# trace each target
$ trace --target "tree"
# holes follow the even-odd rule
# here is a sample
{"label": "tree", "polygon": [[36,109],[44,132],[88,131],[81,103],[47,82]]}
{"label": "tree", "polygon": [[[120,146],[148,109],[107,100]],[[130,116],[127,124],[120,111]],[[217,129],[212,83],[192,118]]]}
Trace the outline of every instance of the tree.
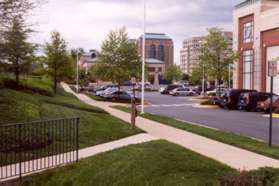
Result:
{"label": "tree", "polygon": [[25,28],[23,21],[19,18],[14,18],[12,21],[11,26],[8,30],[3,33],[4,42],[1,48],[3,53],[4,59],[7,61],[9,70],[13,72],[16,78],[16,85],[20,84],[19,83],[19,78],[20,74],[28,72],[29,69],[32,62],[32,59],[34,59],[34,52],[37,46],[27,41],[29,33],[32,32],[27,28]]}
{"label": "tree", "polygon": [[164,75],[164,78],[169,81],[175,81],[179,80],[182,76],[182,72],[178,66],[176,65],[171,65],[166,71]]}
{"label": "tree", "polygon": [[198,66],[199,64],[199,68],[204,68],[205,72],[208,77],[212,77],[217,80],[217,81],[218,88],[222,80],[227,76],[228,72],[229,65],[233,63],[235,59],[237,59],[238,55],[233,52],[231,48],[229,48],[228,43],[222,33],[222,30],[218,28],[211,28],[207,30],[209,33],[205,40],[205,41],[200,50],[199,61]]}
{"label": "tree", "polygon": [[45,48],[45,53],[47,58],[48,74],[52,77],[53,81],[53,86],[55,94],[57,91],[57,83],[66,78],[70,78],[74,73],[74,68],[73,64],[74,64],[73,60],[71,56],[67,54],[67,46],[65,40],[61,38],[60,32],[54,31],[51,34],[51,41],[50,43],[46,43]]}
{"label": "tree", "polygon": [[37,46],[27,41],[30,33],[32,33],[31,26],[27,21],[30,11],[35,8],[35,1],[23,0],[2,0],[0,3],[0,35],[2,36],[0,39],[0,50],[1,66],[7,69],[12,71],[15,75],[16,79],[16,84],[19,85],[19,78],[21,73],[26,73],[30,68],[30,64],[32,61],[34,52]]}
{"label": "tree", "polygon": [[182,80],[189,81],[191,77],[190,76],[189,74],[183,73],[181,78]]}
{"label": "tree", "polygon": [[128,34],[125,28],[121,28],[123,29],[113,31],[108,34],[107,39],[103,42],[100,54],[98,58],[97,64],[93,66],[92,73],[97,79],[108,81],[111,81],[118,84],[120,90],[120,84],[125,81],[129,80],[133,77],[140,78],[140,67],[141,65],[139,56],[137,51],[137,47],[135,43],[129,41]]}

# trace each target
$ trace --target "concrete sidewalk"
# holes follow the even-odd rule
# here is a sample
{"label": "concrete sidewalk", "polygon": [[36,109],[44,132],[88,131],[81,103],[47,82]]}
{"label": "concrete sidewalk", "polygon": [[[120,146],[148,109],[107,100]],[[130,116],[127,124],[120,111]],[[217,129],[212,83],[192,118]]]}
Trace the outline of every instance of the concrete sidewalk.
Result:
{"label": "concrete sidewalk", "polygon": [[[137,127],[145,131],[149,134],[157,138],[164,139],[176,144],[180,145],[184,147],[207,157],[214,159],[231,167],[236,169],[243,170],[251,170],[266,166],[279,168],[279,161],[274,159],[232,146],[219,142],[198,135],[182,130],[178,129],[156,122],[141,117],[137,117]],[[87,96],[82,94],[77,94],[72,91],[67,84],[62,83],[63,88],[68,92],[74,94],[77,98],[86,103],[93,106],[99,107],[110,113],[110,114],[123,120],[130,123],[130,114],[124,112],[110,107],[111,104],[106,102],[100,102],[93,100]]]}

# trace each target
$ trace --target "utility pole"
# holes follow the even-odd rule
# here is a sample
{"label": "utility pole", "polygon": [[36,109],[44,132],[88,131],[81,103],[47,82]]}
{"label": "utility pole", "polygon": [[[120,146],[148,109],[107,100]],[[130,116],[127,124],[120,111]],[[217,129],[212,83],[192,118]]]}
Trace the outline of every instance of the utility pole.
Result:
{"label": "utility pole", "polygon": [[143,0],[143,28],[142,45],[142,83],[141,87],[142,91],[141,100],[141,114],[144,114],[144,105],[145,99],[144,101],[145,85],[145,59],[146,61],[145,56],[145,43],[146,37],[145,39],[146,29],[146,0]]}

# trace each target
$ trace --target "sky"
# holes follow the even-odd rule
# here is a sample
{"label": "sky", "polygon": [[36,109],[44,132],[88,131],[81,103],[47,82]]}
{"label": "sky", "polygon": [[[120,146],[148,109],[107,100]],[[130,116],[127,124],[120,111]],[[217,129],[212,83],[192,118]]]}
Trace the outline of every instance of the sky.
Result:
{"label": "sky", "polygon": [[[120,28],[124,26],[127,30],[131,39],[137,39],[143,32],[143,0],[46,0],[48,1],[38,7],[32,18],[33,22],[36,23],[34,28],[36,31],[32,36],[32,41],[42,44],[49,40],[51,31],[55,30],[60,32],[62,36],[67,42],[69,48],[83,48],[87,51],[91,49],[100,49],[101,45],[109,31]],[[206,34],[206,28],[217,26],[227,31],[232,31],[232,20],[233,6],[244,0],[146,0],[147,4],[146,7],[147,17],[146,21],[147,27],[147,32],[158,33],[165,33],[172,38],[174,42],[175,58],[175,63],[179,64],[179,51],[182,46],[182,41],[187,38]]]}

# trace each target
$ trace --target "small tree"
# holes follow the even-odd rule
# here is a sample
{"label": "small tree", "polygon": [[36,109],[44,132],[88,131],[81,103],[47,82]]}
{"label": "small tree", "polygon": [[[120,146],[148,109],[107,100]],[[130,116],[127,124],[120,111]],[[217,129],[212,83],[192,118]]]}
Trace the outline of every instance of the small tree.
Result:
{"label": "small tree", "polygon": [[164,78],[169,81],[175,81],[179,80],[182,76],[182,72],[178,66],[176,65],[171,65],[166,71],[164,75]]}
{"label": "small tree", "polygon": [[137,51],[137,47],[135,43],[129,41],[128,34],[125,28],[121,28],[123,29],[113,31],[108,34],[107,39],[103,42],[101,51],[97,64],[93,66],[92,73],[95,77],[101,80],[111,81],[118,84],[120,90],[120,85],[125,81],[129,80],[133,77],[137,77],[140,73],[139,72],[141,63],[140,62],[139,56]]}
{"label": "small tree", "polygon": [[13,18],[11,28],[9,28],[3,33],[4,43],[1,48],[3,53],[4,58],[9,65],[8,66],[9,70],[13,72],[16,78],[16,85],[20,84],[19,83],[19,79],[21,73],[27,73],[30,68],[31,63],[34,58],[34,52],[37,46],[31,43],[27,42],[28,36],[28,34],[32,31],[29,29],[25,28],[24,23],[20,18]]}
{"label": "small tree", "polygon": [[0,58],[1,58],[0,62],[3,63],[0,66],[5,67],[5,69],[11,71],[15,74],[16,79],[16,83],[18,86],[19,82],[20,74],[25,73],[30,69],[30,63],[32,62],[34,50],[37,49],[35,45],[27,41],[30,33],[32,32],[30,22],[27,21],[29,15],[32,9],[36,7],[37,3],[36,1],[24,0],[1,0],[0,3]]}
{"label": "small tree", "polygon": [[200,68],[202,68],[206,69],[207,76],[212,77],[213,77],[217,80],[217,84],[219,88],[220,83],[228,73],[229,65],[233,63],[233,62],[238,56],[232,50],[228,45],[228,42],[222,33],[222,30],[218,28],[211,28],[207,30],[209,33],[205,40],[205,42],[202,46],[200,50],[199,61]]}
{"label": "small tree", "polygon": [[72,57],[70,57],[67,53],[67,48],[65,40],[61,38],[60,32],[54,31],[51,34],[51,41],[50,43],[46,43],[45,49],[45,53],[47,58],[48,74],[52,77],[53,81],[53,87],[56,94],[57,90],[57,83],[62,80],[66,78],[70,78],[74,73],[74,69],[73,65],[74,63]]}

